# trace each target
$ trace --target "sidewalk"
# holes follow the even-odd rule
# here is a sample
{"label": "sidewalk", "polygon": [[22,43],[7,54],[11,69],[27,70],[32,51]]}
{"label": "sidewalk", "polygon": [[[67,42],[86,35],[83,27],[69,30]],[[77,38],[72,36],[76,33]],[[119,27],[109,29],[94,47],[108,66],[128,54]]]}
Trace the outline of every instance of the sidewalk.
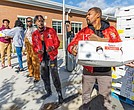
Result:
{"label": "sidewalk", "polygon": [[[52,96],[43,101],[44,100],[40,100],[40,97],[45,94],[45,91],[42,79],[41,81],[40,81],[36,84],[33,83],[34,78],[28,78],[26,77],[28,73],[26,61],[26,56],[23,56],[24,66],[24,67],[26,71],[18,73],[14,72],[15,71],[14,67],[13,69],[10,69],[7,67],[1,70],[0,71],[0,110],[38,110],[40,109],[42,105],[47,104],[45,103],[57,102],[58,100],[57,94],[55,88],[52,83],[52,89],[53,93]],[[59,70],[59,74],[61,81],[62,85],[62,89],[63,97],[66,98],[75,94],[81,91],[81,71],[80,68],[77,74],[76,71],[71,72],[67,72],[65,68],[65,66],[63,62],[63,51],[61,50],[59,50],[58,61]],[[82,103],[81,96],[81,95],[76,98],[64,104],[60,107],[55,110],[78,110]],[[124,104],[119,101],[115,99],[112,99],[114,103],[112,104],[116,104],[117,108],[113,110],[131,110],[134,108],[133,107],[126,104]],[[13,57],[12,62],[13,66],[17,66],[17,58],[15,55],[14,58]],[[93,96],[94,95],[96,94],[94,90]],[[10,109],[14,107],[15,108],[16,106],[16,109]],[[98,110],[100,109],[95,109]]]}
{"label": "sidewalk", "polygon": [[[56,92],[55,88],[52,83],[52,89],[53,93],[51,97],[48,98],[44,101],[39,99],[44,93],[45,95],[45,91],[44,87],[43,82],[42,80],[38,82],[38,83],[34,85],[33,80],[35,79],[31,78],[28,78],[26,77],[28,73],[26,61],[26,56],[23,56],[24,67],[26,71],[18,73],[14,72],[16,68],[10,69],[7,67],[1,70],[0,71],[0,110],[8,110],[13,105],[15,105],[19,107],[23,110],[39,110],[42,104],[44,104],[50,102],[54,102],[58,101],[57,93]],[[62,89],[63,97],[65,98],[74,94],[78,92],[77,88],[80,88],[81,85],[79,84],[81,80],[81,75],[77,73],[77,74],[74,72],[71,73],[66,71],[65,68],[63,61],[63,54],[62,50],[58,50],[60,51],[58,56],[59,74],[62,85]],[[13,66],[17,66],[17,58],[15,55],[14,58],[13,57],[12,62]],[[75,82],[75,86],[74,84]]]}

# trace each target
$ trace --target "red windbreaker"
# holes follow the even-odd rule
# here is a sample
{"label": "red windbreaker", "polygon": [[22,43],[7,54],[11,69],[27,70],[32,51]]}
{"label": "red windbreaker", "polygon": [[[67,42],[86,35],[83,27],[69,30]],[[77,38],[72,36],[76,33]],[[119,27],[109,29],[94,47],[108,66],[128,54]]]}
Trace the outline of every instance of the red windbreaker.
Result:
{"label": "red windbreaker", "polygon": [[[89,37],[90,39],[90,35],[94,34],[94,31],[88,27],[83,28],[81,31],[79,31],[71,42],[68,46],[68,48],[67,48],[70,54],[71,52],[72,54],[72,48],[74,45],[78,45],[78,41],[83,40],[88,40]],[[116,29],[112,26],[109,26],[109,27],[103,30],[102,31],[104,38],[109,38],[109,42],[121,42],[121,40]],[[89,66],[83,66],[86,70],[92,73],[93,71],[93,67]]]}
{"label": "red windbreaker", "polygon": [[[55,60],[53,59],[57,58],[58,50],[59,44],[60,46],[60,41],[59,40],[56,32],[53,28],[45,27],[43,32],[41,33],[37,30],[33,32],[32,37],[32,39],[33,49],[35,53],[38,53],[39,50],[42,50],[42,42],[41,37],[42,33],[44,36],[44,40],[46,47],[47,50],[49,46],[55,47],[54,48],[54,50],[50,52],[48,52],[48,54],[50,58],[50,60]],[[38,55],[38,56],[40,60],[41,62],[43,58],[43,55],[39,54]]]}

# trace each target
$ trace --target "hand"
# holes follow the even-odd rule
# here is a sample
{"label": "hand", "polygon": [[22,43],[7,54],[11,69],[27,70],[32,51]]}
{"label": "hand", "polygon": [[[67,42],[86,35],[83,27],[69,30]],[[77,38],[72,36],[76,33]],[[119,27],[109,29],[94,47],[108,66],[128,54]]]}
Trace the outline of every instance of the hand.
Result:
{"label": "hand", "polygon": [[41,40],[44,41],[44,35],[42,33],[41,38]]}
{"label": "hand", "polygon": [[49,52],[53,51],[54,49],[55,48],[51,46],[50,45],[46,51]]}
{"label": "hand", "polygon": [[124,65],[127,66],[134,68],[134,63],[132,62]]}
{"label": "hand", "polygon": [[39,54],[43,54],[45,52],[43,50],[39,50],[38,53]]}
{"label": "hand", "polygon": [[74,45],[72,49],[72,53],[75,57],[77,54],[77,50],[78,46],[76,45]]}
{"label": "hand", "polygon": [[9,36],[6,36],[3,38],[8,39],[9,39]]}

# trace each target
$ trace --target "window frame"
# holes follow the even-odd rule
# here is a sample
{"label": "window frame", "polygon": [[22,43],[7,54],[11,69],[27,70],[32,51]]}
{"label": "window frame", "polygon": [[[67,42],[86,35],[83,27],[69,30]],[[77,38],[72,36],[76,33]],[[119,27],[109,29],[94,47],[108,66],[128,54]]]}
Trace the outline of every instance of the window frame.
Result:
{"label": "window frame", "polygon": [[[72,27],[74,28],[73,32],[74,32],[75,35],[76,33],[75,34],[75,29],[76,25],[75,27],[76,24],[79,24],[77,25],[81,24],[81,27],[78,26],[78,32],[77,33],[82,29],[82,23],[83,22],[71,21],[71,29],[72,31]],[[74,25],[75,26],[73,26],[72,25],[73,23]],[[80,27],[81,29],[79,30]]]}
{"label": "window frame", "polygon": [[[21,18],[25,19],[25,23],[23,22],[25,29],[26,27],[26,19],[27,17],[31,17],[33,19],[35,18],[31,16],[25,16],[17,15],[17,19]],[[34,26],[34,23],[33,24]]]}
{"label": "window frame", "polygon": [[52,28],[56,29],[53,27],[53,22],[60,22],[61,24],[60,23],[61,29],[61,33],[58,33],[57,29],[58,31],[58,25],[55,27],[57,28],[56,31],[58,35],[62,35],[62,20],[54,19],[52,19]]}
{"label": "window frame", "polygon": [[[28,17],[30,17],[34,20],[34,17],[33,16],[29,16],[17,15],[17,19],[22,18],[24,18],[25,19],[25,23],[23,23],[26,29],[26,19]],[[45,21],[47,18],[47,16],[44,16]],[[34,22],[33,20],[33,26],[35,26]],[[45,26],[46,24],[46,22],[44,21]]]}

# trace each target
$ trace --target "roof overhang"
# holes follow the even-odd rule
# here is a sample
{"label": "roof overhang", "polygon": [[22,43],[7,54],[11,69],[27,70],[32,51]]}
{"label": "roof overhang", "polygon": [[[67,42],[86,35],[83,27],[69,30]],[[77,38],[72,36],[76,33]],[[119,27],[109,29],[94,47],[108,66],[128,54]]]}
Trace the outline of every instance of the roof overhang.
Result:
{"label": "roof overhang", "polygon": [[[5,0],[3,1],[7,1],[15,3],[23,4],[33,6],[44,8],[46,8],[54,10],[63,11],[63,7],[62,3],[59,3],[51,1],[45,0],[42,2],[38,0]],[[82,15],[86,15],[87,11],[85,10],[83,10],[79,8],[73,6],[67,5],[65,5],[65,9],[67,10],[65,10],[67,13],[71,10],[70,14],[71,13]],[[104,15],[103,14],[102,18],[110,20],[116,21],[116,18],[114,16]]]}

